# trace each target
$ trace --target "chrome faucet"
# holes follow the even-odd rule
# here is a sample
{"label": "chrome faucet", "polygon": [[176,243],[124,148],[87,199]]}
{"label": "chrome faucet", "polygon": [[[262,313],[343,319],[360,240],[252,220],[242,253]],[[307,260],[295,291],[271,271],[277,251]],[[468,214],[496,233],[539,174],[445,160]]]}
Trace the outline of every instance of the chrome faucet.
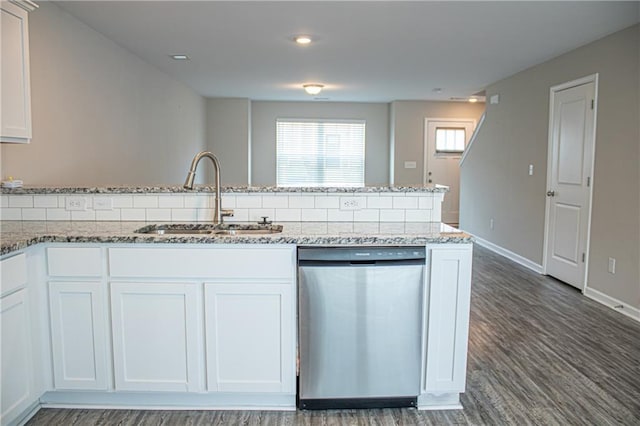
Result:
{"label": "chrome faucet", "polygon": [[195,176],[197,167],[201,159],[205,157],[209,158],[212,162],[214,166],[215,180],[215,203],[213,223],[215,224],[219,224],[223,223],[223,218],[228,216],[232,217],[234,214],[233,210],[222,210],[221,205],[220,170],[220,165],[217,158],[210,152],[206,151],[202,151],[193,158],[187,177],[184,184],[184,189],[193,189]]}

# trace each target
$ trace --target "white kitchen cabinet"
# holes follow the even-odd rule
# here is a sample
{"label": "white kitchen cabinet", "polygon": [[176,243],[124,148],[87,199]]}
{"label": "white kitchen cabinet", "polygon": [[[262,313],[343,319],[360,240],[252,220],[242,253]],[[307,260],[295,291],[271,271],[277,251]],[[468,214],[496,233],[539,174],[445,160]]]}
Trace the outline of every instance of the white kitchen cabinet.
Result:
{"label": "white kitchen cabinet", "polygon": [[111,282],[111,305],[115,390],[120,391],[200,391],[202,381],[200,376],[202,372],[198,355],[201,349],[200,300],[195,283],[133,282]]}
{"label": "white kitchen cabinet", "polygon": [[54,388],[62,389],[106,390],[108,386],[107,365],[107,327],[105,307],[104,285],[100,282],[49,282],[50,317],[51,325],[54,380]]}
{"label": "white kitchen cabinet", "polygon": [[471,245],[463,245],[456,248],[442,246],[429,250],[429,274],[426,299],[425,346],[423,393],[432,394],[455,394],[456,398],[458,393],[464,392],[465,388],[470,300],[472,252]]}
{"label": "white kitchen cabinet", "polygon": [[237,392],[262,392],[295,393],[295,352],[293,282],[282,284],[254,283],[205,283],[205,311],[207,386],[208,391]]}
{"label": "white kitchen cabinet", "polygon": [[0,95],[1,100],[0,113],[0,142],[27,143],[31,140],[31,111],[30,88],[28,16],[28,12],[36,7],[34,3],[27,1],[14,2],[2,1],[0,5],[1,20],[0,24],[1,36],[1,72]]}
{"label": "white kitchen cabinet", "polygon": [[28,304],[28,289],[22,289],[0,299],[1,349],[1,388],[0,421],[3,425],[16,420],[34,403],[37,398],[34,394],[32,373],[33,369],[32,350],[30,339],[31,335]]}

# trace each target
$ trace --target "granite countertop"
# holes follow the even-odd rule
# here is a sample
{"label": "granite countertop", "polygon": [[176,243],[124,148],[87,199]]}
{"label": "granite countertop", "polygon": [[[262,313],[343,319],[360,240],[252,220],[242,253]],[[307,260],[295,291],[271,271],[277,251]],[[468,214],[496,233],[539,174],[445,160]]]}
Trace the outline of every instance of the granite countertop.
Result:
{"label": "granite countertop", "polygon": [[471,236],[447,225],[435,222],[427,223],[331,222],[281,222],[283,229],[282,233],[263,235],[164,235],[136,234],[135,230],[154,223],[140,222],[126,222],[34,221],[0,221],[0,256],[40,243],[157,243],[210,244],[284,244],[334,246],[357,245],[424,245],[430,243],[469,243],[473,241]]}
{"label": "granite countertop", "polygon": [[[209,185],[196,185],[192,191],[178,185],[138,186],[130,186],[75,187],[55,186],[28,186],[13,189],[5,188],[0,189],[2,194],[18,195],[25,194],[133,194],[156,193],[197,193],[201,192],[210,193],[215,192],[215,186]],[[426,185],[422,186],[376,186],[354,187],[287,187],[265,186],[229,186],[221,187],[221,192],[226,193],[351,193],[356,192],[360,193],[399,192],[429,192],[434,193],[449,192],[449,187],[441,185]]]}

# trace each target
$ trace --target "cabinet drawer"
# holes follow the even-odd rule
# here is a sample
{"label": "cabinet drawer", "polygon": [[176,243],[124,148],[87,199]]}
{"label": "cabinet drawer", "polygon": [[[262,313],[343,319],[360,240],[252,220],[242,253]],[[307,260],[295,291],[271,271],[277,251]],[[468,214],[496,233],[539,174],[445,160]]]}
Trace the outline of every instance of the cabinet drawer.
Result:
{"label": "cabinet drawer", "polygon": [[49,276],[84,277],[100,277],[102,269],[101,248],[86,248],[56,247],[47,249],[47,256],[48,272]]}
{"label": "cabinet drawer", "polygon": [[26,284],[27,282],[27,277],[26,256],[22,253],[3,260],[0,263],[1,288],[0,293],[4,294]]}
{"label": "cabinet drawer", "polygon": [[110,276],[115,277],[184,278],[216,278],[271,279],[292,280],[294,271],[294,249],[287,247],[266,248],[258,247],[240,247],[236,248],[209,248],[205,249],[189,248],[109,248]]}

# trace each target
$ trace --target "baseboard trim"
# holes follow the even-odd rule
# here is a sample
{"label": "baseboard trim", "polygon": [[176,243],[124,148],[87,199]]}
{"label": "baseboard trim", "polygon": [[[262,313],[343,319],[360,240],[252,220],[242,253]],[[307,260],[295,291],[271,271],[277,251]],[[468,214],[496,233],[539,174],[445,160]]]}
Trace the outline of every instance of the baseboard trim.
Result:
{"label": "baseboard trim", "polygon": [[509,259],[518,264],[539,274],[543,274],[543,267],[528,259],[509,250],[474,235],[475,242],[479,245],[492,251]]}
{"label": "baseboard trim", "polygon": [[446,393],[444,394],[424,394],[418,395],[417,403],[418,403],[417,410],[459,410],[463,408],[460,402],[460,393]]}
{"label": "baseboard trim", "polygon": [[634,307],[628,304],[618,300],[590,287],[586,287],[583,293],[585,296],[622,314],[636,321],[640,322],[640,309]]}

